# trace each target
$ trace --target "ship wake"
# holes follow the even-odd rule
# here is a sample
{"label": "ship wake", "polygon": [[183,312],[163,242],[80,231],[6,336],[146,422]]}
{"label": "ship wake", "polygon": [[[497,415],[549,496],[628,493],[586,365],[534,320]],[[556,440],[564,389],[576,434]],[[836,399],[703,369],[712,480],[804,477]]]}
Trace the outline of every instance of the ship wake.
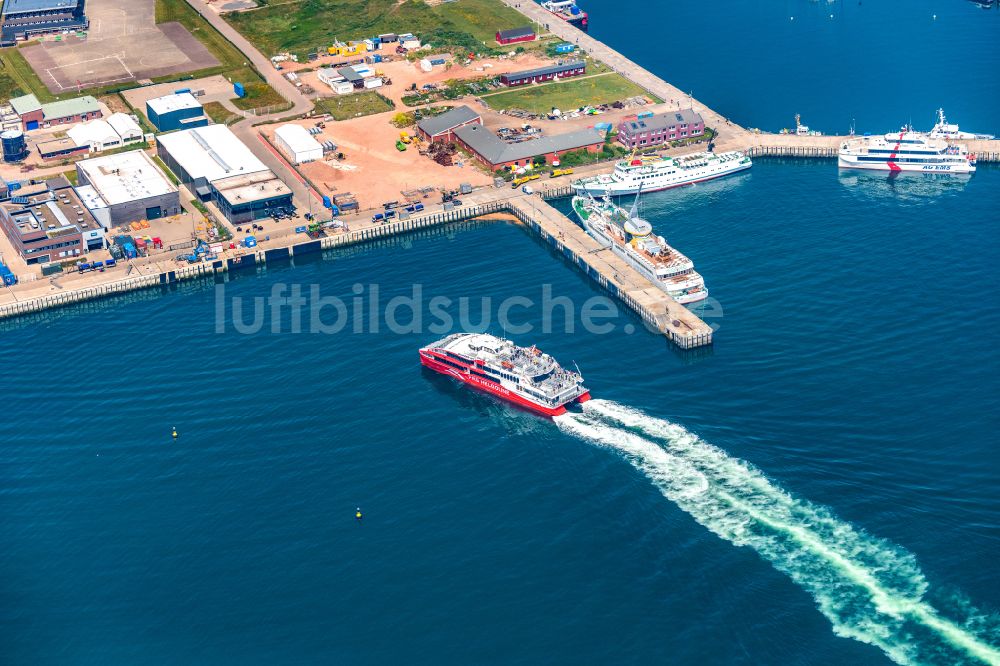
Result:
{"label": "ship wake", "polygon": [[960,599],[949,599],[949,617],[926,600],[930,586],[913,555],[842,520],[823,507],[795,497],[774,484],[750,464],[730,456],[680,426],[611,401],[593,399],[583,405],[583,413],[568,413],[554,419],[561,430],[596,444],[616,450],[660,488],[662,494],[712,532],[735,545],[749,547],[811,595],[822,613],[831,621],[835,634],[874,645],[899,664],[1000,664],[1000,622],[996,616],[980,613]]}

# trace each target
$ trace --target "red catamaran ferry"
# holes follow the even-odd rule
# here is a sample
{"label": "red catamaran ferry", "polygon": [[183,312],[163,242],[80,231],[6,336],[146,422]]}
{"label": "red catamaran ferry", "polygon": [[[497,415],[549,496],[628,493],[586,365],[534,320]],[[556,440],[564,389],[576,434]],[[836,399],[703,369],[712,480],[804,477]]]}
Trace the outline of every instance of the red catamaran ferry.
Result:
{"label": "red catamaran ferry", "polygon": [[552,357],[533,347],[527,348],[515,346],[511,341],[486,334],[470,333],[455,333],[418,350],[421,362],[425,366],[510,402],[547,416],[554,416],[565,413],[567,404],[589,400],[590,396],[579,373],[563,369]]}

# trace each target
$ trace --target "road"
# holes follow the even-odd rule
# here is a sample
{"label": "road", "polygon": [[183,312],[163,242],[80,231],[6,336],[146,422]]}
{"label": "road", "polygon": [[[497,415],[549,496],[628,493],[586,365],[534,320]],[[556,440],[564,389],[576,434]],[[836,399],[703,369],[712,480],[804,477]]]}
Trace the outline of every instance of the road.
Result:
{"label": "road", "polygon": [[702,115],[707,125],[718,131],[716,143],[719,148],[739,147],[744,148],[750,144],[750,133],[746,130],[694,99],[689,99],[688,95],[606,45],[550,13],[532,0],[502,0],[509,6],[565,41],[574,44],[631,81],[668,103],[672,100],[680,108],[691,107]]}
{"label": "road", "polygon": [[310,209],[309,196],[317,197],[286,164],[265,144],[261,141],[259,133],[252,127],[256,124],[278,121],[282,118],[305,114],[313,109],[313,103],[303,95],[297,87],[285,78],[257,48],[224,20],[219,14],[209,8],[203,0],[187,0],[188,4],[240,50],[260,73],[268,84],[293,105],[291,109],[264,115],[249,115],[243,120],[232,125],[231,129],[256,156],[292,189],[295,204],[301,213]]}

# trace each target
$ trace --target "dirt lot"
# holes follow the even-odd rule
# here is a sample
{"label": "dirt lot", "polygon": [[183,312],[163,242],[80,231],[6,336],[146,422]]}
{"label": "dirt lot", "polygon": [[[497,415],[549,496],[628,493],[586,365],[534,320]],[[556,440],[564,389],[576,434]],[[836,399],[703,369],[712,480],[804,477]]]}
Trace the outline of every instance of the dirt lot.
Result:
{"label": "dirt lot", "polygon": [[[419,154],[417,146],[411,145],[402,153],[394,147],[400,131],[389,122],[393,114],[387,113],[327,124],[324,132],[315,137],[319,142],[333,141],[347,157],[342,162],[332,158],[299,166],[300,171],[311,181],[321,195],[351,192],[355,194],[361,207],[366,209],[380,207],[383,202],[402,199],[402,191],[428,186],[454,188],[463,182],[475,186],[492,184],[492,177],[466,162],[464,166],[442,166]],[[260,128],[271,139],[277,124]],[[309,127],[313,124],[302,120],[303,126]],[[431,200],[440,200],[432,195]]]}
{"label": "dirt lot", "polygon": [[[405,108],[401,99],[413,83],[419,88],[426,84],[440,84],[449,80],[469,80],[540,67],[550,64],[550,60],[532,53],[525,53],[513,58],[491,58],[471,62],[467,67],[458,62],[454,62],[450,69],[443,66],[435,66],[431,72],[423,72],[420,68],[419,61],[408,61],[404,59],[368,65],[392,81],[392,85],[380,87],[379,92],[394,101],[398,108]],[[293,71],[298,73],[303,83],[311,86],[317,91],[317,95],[325,97],[332,95],[329,86],[321,82],[316,71],[302,72],[303,69],[328,67],[334,62],[334,58],[323,58],[314,63],[282,63],[282,72]]]}
{"label": "dirt lot", "polygon": [[49,38],[39,44],[27,47],[21,51],[46,86],[55,94],[76,88],[130,81],[201,69],[213,66],[219,63],[205,47],[178,23],[155,24],[154,15],[155,0],[91,0],[86,9],[92,25],[85,40],[70,35],[59,41]]}

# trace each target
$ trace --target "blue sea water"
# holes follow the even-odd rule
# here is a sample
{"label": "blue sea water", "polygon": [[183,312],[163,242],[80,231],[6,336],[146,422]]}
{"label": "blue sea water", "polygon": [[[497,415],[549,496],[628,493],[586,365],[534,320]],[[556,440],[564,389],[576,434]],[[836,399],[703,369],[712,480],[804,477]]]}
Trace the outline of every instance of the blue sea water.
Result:
{"label": "blue sea water", "polygon": [[804,124],[828,134],[847,134],[853,122],[857,132],[885,133],[910,122],[919,130],[930,130],[938,108],[943,107],[949,119],[968,131],[1000,135],[1000,80],[995,71],[1000,52],[1000,8],[983,9],[968,0],[836,0],[782,0],[703,3],[653,2],[638,0],[589,0],[580,3],[589,13],[591,34],[743,126],[773,131],[794,126],[794,114],[800,113]]}
{"label": "blue sea water", "polygon": [[[579,306],[603,293],[519,227],[498,223],[458,226],[210,282],[127,295],[0,325],[5,404],[0,422],[0,657],[10,664],[349,663],[997,664],[1000,592],[996,569],[1000,475],[995,435],[1000,429],[1000,302],[995,296],[1000,168],[983,166],[971,179],[890,179],[878,174],[840,174],[831,162],[760,160],[750,172],[729,179],[646,197],[643,211],[670,242],[694,258],[717,302],[706,315],[719,327],[712,350],[681,354],[623,310],[607,334],[543,326],[545,288]],[[425,298],[448,297],[453,317],[468,296],[475,324],[485,296],[493,316],[503,299],[521,295],[534,301],[511,316],[534,330],[510,336],[580,366],[596,399],[585,411],[549,421],[509,408],[420,369],[415,349],[437,337],[432,332],[396,334],[381,316],[377,333],[368,309],[373,284],[383,305],[411,294],[417,281]],[[262,331],[239,333],[252,320],[253,301],[294,283],[343,300],[351,323],[337,334],[294,332],[290,310],[262,311]],[[906,87],[933,109],[933,90]],[[800,89],[810,102],[833,87]],[[600,4],[588,4],[600,39]],[[733,20],[721,8],[713,27]],[[965,21],[990,20],[977,9]]]}

